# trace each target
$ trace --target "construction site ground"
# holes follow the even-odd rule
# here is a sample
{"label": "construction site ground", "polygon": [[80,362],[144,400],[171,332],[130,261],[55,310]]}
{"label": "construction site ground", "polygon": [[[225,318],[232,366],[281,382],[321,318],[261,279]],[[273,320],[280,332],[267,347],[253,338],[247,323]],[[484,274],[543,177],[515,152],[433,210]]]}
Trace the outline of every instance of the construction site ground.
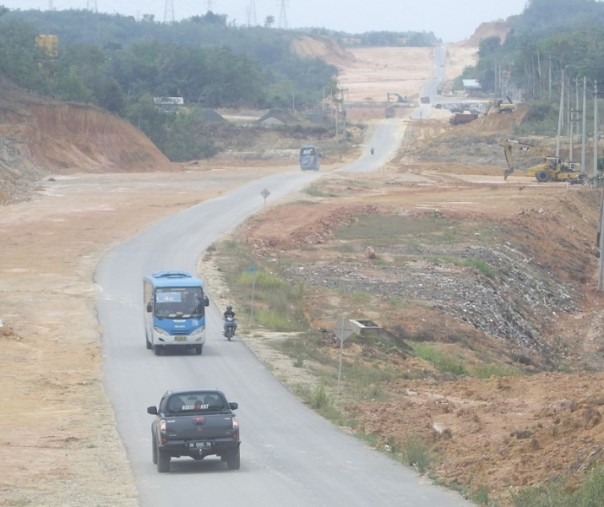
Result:
{"label": "construction site ground", "polygon": [[[384,305],[364,316],[401,333],[411,342],[431,342],[475,374],[486,361],[500,374],[489,376],[444,374],[428,361],[356,345],[345,348],[345,360],[404,371],[389,384],[387,394],[346,408],[355,412],[359,431],[375,435],[378,448],[402,447],[409,434],[422,439],[437,458],[432,472],[443,482],[505,507],[514,491],[564,476],[575,486],[591,466],[602,461],[604,393],[603,298],[597,290],[598,262],[596,243],[600,192],[584,186],[529,181],[518,173],[503,181],[504,158],[498,142],[522,117],[521,107],[514,114],[484,116],[469,124],[449,127],[446,113],[435,109],[431,120],[411,121],[406,107],[396,112],[406,125],[405,142],[396,158],[380,171],[362,176],[327,174],[315,193],[297,195],[272,206],[238,229],[254,254],[304,268],[290,272],[292,283],[302,276],[313,295],[306,309],[314,328],[328,327],[341,301],[323,291],[335,274],[358,293],[377,286]],[[92,164],[69,145],[68,110],[53,125],[53,136],[63,135],[70,164],[54,165],[47,176],[36,175],[16,202],[3,206],[0,222],[2,253],[0,260],[0,371],[4,400],[0,418],[5,430],[0,440],[0,506],[137,505],[137,493],[102,380],[102,339],[94,309],[98,289],[92,281],[96,264],[112,247],[164,216],[216,196],[265,173],[297,170],[294,159],[243,160],[235,154],[175,167],[159,159],[152,172],[145,171],[148,153],[157,158],[154,146],[141,143],[130,164]],[[424,48],[380,48],[336,51],[308,39],[303,50],[332,59],[341,69],[341,80],[361,102],[383,102],[388,91],[417,97],[419,85],[433,77],[431,51]],[[272,334],[242,332],[242,341],[273,369],[276,377],[292,386],[313,380],[312,372],[274,350]],[[374,247],[375,259],[366,251],[380,240],[369,236],[343,239],[342,230],[374,218],[399,217],[413,243],[391,242],[392,249]],[[219,304],[229,300],[229,289],[212,265],[221,259],[211,256],[200,265],[212,298]],[[450,46],[447,75],[452,78],[473,61],[478,43]],[[351,121],[375,122],[384,117],[382,108],[351,110]],[[111,153],[133,146],[127,131],[112,140]],[[494,268],[494,274],[450,261],[453,257],[475,262],[473,266]],[[343,163],[332,159],[320,169],[328,174]],[[112,123],[98,111],[103,137]],[[40,134],[35,138],[40,152],[50,148]],[[432,241],[414,223],[433,227]],[[324,353],[331,356],[339,352],[326,341]],[[41,109],[24,104],[29,116]],[[403,308],[390,304],[394,298],[405,302]],[[85,125],[95,125],[93,113]]]}

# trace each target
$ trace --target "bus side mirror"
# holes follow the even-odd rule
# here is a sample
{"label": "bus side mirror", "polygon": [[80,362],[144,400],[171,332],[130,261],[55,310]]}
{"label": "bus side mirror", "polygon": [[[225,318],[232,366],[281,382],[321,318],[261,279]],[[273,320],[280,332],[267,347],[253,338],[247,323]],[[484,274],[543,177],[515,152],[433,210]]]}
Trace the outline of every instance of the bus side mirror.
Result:
{"label": "bus side mirror", "polygon": [[152,310],[152,305],[149,301],[149,303],[147,303],[146,310],[147,312],[151,312]]}
{"label": "bus side mirror", "polygon": [[210,304],[209,299],[206,294],[205,296],[204,294],[204,304],[207,308]]}

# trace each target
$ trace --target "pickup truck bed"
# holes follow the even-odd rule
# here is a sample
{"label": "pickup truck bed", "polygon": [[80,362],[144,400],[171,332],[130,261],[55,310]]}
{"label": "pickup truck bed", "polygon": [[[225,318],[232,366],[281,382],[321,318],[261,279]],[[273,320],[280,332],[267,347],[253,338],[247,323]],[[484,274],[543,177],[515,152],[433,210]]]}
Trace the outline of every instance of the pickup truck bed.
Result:
{"label": "pickup truck bed", "polygon": [[228,402],[223,392],[213,389],[199,389],[183,391],[167,391],[161,399],[159,406],[151,406],[146,409],[148,413],[156,416],[152,423],[152,456],[159,472],[169,472],[171,458],[188,457],[198,460],[210,455],[216,455],[226,462],[229,469],[240,469],[240,453],[239,424],[233,411],[239,407],[236,402]]}

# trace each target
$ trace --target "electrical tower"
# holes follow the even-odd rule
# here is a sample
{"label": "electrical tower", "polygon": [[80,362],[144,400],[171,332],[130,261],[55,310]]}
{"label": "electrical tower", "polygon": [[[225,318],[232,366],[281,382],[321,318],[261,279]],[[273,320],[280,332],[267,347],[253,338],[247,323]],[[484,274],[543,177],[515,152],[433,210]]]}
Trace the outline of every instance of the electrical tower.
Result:
{"label": "electrical tower", "polygon": [[97,13],[98,11],[97,4],[97,0],[87,0],[87,10]]}
{"label": "electrical tower", "polygon": [[49,11],[53,11],[55,10],[54,7],[53,0],[49,0]]}
{"label": "electrical tower", "polygon": [[164,23],[173,22],[175,21],[174,8],[174,4],[173,0],[166,0],[165,2],[164,17]]}
{"label": "electrical tower", "polygon": [[206,12],[214,12],[213,9],[212,0],[207,0],[207,7]]}
{"label": "electrical tower", "polygon": [[248,26],[257,26],[256,10],[255,5],[255,0],[251,0],[250,3],[248,10]]}
{"label": "electrical tower", "polygon": [[279,17],[279,22],[278,24],[279,28],[283,29],[287,29],[287,23],[286,8],[287,0],[281,0],[280,3],[281,5]]}

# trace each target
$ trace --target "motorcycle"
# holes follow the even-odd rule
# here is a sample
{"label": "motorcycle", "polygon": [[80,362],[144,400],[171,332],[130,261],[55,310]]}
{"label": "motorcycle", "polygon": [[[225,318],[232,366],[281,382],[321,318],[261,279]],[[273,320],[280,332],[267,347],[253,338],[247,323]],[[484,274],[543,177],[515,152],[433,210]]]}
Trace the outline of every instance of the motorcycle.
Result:
{"label": "motorcycle", "polygon": [[224,336],[230,341],[235,335],[235,334],[237,327],[237,323],[234,317],[230,316],[229,316],[225,319],[224,326]]}

